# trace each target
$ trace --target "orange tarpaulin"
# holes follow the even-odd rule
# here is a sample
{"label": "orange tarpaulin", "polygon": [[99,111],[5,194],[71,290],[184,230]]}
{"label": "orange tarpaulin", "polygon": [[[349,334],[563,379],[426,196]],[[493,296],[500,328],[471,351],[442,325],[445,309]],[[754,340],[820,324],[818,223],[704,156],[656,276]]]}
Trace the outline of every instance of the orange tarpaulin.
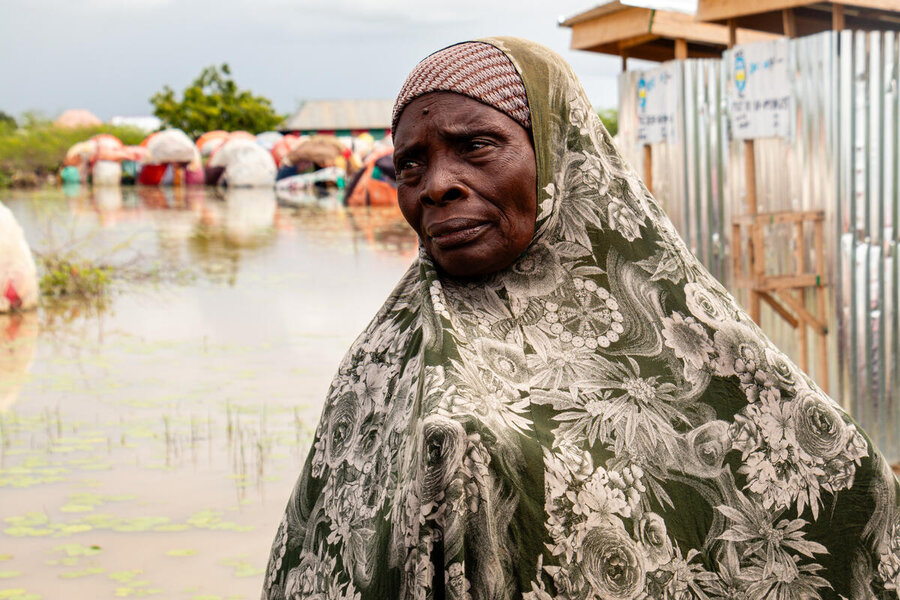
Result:
{"label": "orange tarpaulin", "polygon": [[393,153],[393,148],[387,148],[379,151],[372,152],[366,160],[361,174],[350,192],[345,199],[345,204],[352,207],[357,206],[372,206],[379,207],[398,206],[397,187],[389,182],[373,178],[373,174],[377,160]]}

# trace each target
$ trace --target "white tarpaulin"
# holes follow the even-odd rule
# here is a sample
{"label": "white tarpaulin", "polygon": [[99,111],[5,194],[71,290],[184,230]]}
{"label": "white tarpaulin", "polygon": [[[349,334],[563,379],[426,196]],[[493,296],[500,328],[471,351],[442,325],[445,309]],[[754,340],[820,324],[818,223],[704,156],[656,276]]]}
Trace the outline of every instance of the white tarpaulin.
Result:
{"label": "white tarpaulin", "polygon": [[791,138],[792,99],[789,74],[789,47],[787,39],[737,46],[725,57],[730,57],[730,64],[726,65],[728,69],[727,101],[729,121],[732,137],[736,139],[779,138]]}
{"label": "white tarpaulin", "polygon": [[676,138],[675,122],[675,113],[678,106],[678,83],[675,76],[677,72],[678,63],[672,62],[657,68],[640,73],[637,90],[638,143],[644,145],[665,142],[674,142]]}

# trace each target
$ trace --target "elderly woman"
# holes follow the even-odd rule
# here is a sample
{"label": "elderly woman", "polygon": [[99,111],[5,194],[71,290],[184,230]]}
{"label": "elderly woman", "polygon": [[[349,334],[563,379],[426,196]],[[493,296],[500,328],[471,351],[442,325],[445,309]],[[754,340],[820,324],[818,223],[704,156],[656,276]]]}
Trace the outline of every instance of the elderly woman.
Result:
{"label": "elderly woman", "polygon": [[346,356],[332,385],[312,448],[278,531],[265,580],[265,598],[643,599],[734,598],[746,599],[895,598],[900,579],[900,526],[896,483],[885,461],[851,420],[767,339],[721,286],[689,253],[661,209],[617,152],[570,69],[554,52],[521,39],[493,38],[451,46],[426,58],[408,77],[394,108],[395,156],[401,210],[421,239],[421,254]]}

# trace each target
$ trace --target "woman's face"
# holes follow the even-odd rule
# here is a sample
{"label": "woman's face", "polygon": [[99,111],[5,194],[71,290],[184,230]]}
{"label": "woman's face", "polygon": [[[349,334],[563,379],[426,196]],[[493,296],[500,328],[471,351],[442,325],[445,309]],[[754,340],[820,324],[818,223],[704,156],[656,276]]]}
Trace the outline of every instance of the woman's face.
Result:
{"label": "woman's face", "polygon": [[536,216],[536,171],[534,150],[527,130],[502,112],[470,98],[452,92],[434,92],[415,99],[402,111],[394,136],[399,205],[405,218],[417,233],[425,249],[442,270],[455,277],[477,277],[501,270],[513,263],[527,248],[533,238]]}

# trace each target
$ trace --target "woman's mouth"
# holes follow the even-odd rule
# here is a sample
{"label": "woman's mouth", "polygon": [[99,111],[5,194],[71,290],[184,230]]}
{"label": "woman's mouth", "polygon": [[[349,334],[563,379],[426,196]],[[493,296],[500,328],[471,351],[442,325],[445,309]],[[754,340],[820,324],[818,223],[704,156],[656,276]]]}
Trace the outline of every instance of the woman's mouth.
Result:
{"label": "woman's mouth", "polygon": [[447,249],[466,244],[472,241],[482,233],[490,224],[484,221],[465,218],[452,218],[429,226],[426,231],[430,239],[438,248]]}

